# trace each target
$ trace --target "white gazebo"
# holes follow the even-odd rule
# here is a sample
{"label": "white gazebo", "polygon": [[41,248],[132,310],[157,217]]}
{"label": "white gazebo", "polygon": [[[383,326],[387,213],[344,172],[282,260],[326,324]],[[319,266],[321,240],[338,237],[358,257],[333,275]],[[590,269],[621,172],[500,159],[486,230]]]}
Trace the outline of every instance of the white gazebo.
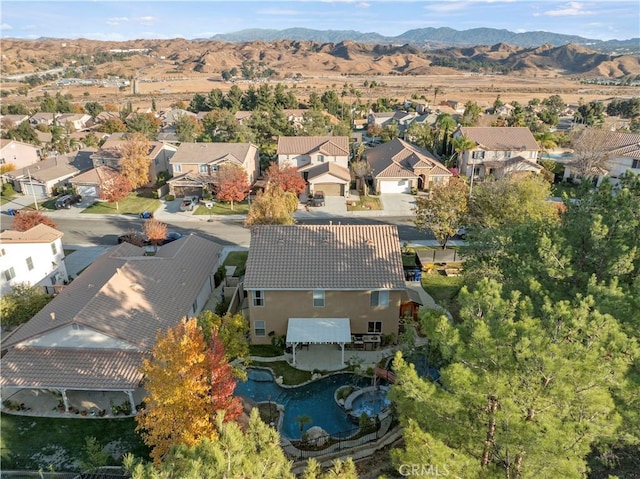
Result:
{"label": "white gazebo", "polygon": [[296,365],[296,348],[300,343],[315,344],[339,344],[341,347],[341,364],[344,365],[344,345],[351,342],[351,337],[350,322],[349,318],[289,318],[288,322],[287,337],[287,342],[292,345],[293,357],[293,365]]}

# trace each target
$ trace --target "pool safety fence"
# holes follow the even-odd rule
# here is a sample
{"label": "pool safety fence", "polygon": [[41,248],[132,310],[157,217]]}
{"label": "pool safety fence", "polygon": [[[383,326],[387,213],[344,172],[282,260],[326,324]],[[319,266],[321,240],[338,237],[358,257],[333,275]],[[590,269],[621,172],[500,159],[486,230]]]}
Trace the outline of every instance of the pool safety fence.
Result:
{"label": "pool safety fence", "polygon": [[380,419],[376,417],[372,419],[374,421],[372,425],[365,429],[357,428],[332,434],[327,434],[310,438],[308,437],[303,439],[286,441],[282,446],[286,455],[293,460],[305,459],[311,457],[319,457],[334,454],[341,451],[357,448],[372,442],[376,441],[385,435],[391,428],[393,421],[393,416],[389,414]]}

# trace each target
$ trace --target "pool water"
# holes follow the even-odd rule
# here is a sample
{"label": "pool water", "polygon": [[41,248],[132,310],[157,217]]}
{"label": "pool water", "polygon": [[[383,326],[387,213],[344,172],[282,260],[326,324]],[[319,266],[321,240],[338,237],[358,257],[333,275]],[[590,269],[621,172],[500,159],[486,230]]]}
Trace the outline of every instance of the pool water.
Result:
{"label": "pool water", "polygon": [[387,399],[387,388],[382,388],[380,389],[366,392],[359,396],[353,401],[351,414],[356,418],[359,418],[363,412],[364,413],[371,417],[375,416],[390,406],[391,401]]}
{"label": "pool water", "polygon": [[342,386],[347,385],[362,387],[371,386],[371,379],[362,377],[352,373],[341,373],[325,377],[303,386],[292,388],[284,388],[276,384],[270,371],[255,369],[248,369],[248,380],[237,384],[234,395],[249,398],[257,402],[270,401],[284,405],[284,417],[280,433],[291,439],[297,439],[301,437],[300,425],[295,418],[304,415],[311,417],[311,422],[304,425],[303,432],[313,426],[319,426],[328,433],[337,437],[341,433],[354,430],[354,426],[343,409],[336,403],[334,398],[335,390]]}

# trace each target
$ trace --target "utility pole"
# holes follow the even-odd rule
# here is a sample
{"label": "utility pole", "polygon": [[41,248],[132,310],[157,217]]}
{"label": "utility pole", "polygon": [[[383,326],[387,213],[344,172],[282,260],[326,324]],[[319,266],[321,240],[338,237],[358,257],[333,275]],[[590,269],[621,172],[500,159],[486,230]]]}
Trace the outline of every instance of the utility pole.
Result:
{"label": "utility pole", "polygon": [[30,173],[30,169],[27,169],[30,186],[32,192],[34,203],[35,209],[36,211],[39,209],[36,197],[35,192],[33,188],[33,183],[32,178]]}

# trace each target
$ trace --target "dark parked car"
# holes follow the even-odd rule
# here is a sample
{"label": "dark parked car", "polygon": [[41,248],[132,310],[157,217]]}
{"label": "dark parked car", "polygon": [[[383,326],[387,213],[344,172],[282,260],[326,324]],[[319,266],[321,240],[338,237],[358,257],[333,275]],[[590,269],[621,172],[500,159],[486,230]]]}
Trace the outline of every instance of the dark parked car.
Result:
{"label": "dark parked car", "polygon": [[321,206],[325,206],[325,196],[323,191],[316,191],[313,196],[311,200],[311,206],[319,207]]}
{"label": "dark parked car", "polygon": [[[122,235],[118,236],[117,240],[118,244],[125,242],[133,244],[139,246],[149,246],[153,244],[151,242],[144,234],[135,232],[130,232]],[[181,233],[170,231],[168,231],[164,239],[157,245],[164,245],[168,243],[172,242],[183,237]]]}
{"label": "dark parked car", "polygon": [[79,203],[82,199],[81,195],[72,194],[70,195],[65,195],[59,198],[55,202],[55,209],[70,209],[73,204]]}

